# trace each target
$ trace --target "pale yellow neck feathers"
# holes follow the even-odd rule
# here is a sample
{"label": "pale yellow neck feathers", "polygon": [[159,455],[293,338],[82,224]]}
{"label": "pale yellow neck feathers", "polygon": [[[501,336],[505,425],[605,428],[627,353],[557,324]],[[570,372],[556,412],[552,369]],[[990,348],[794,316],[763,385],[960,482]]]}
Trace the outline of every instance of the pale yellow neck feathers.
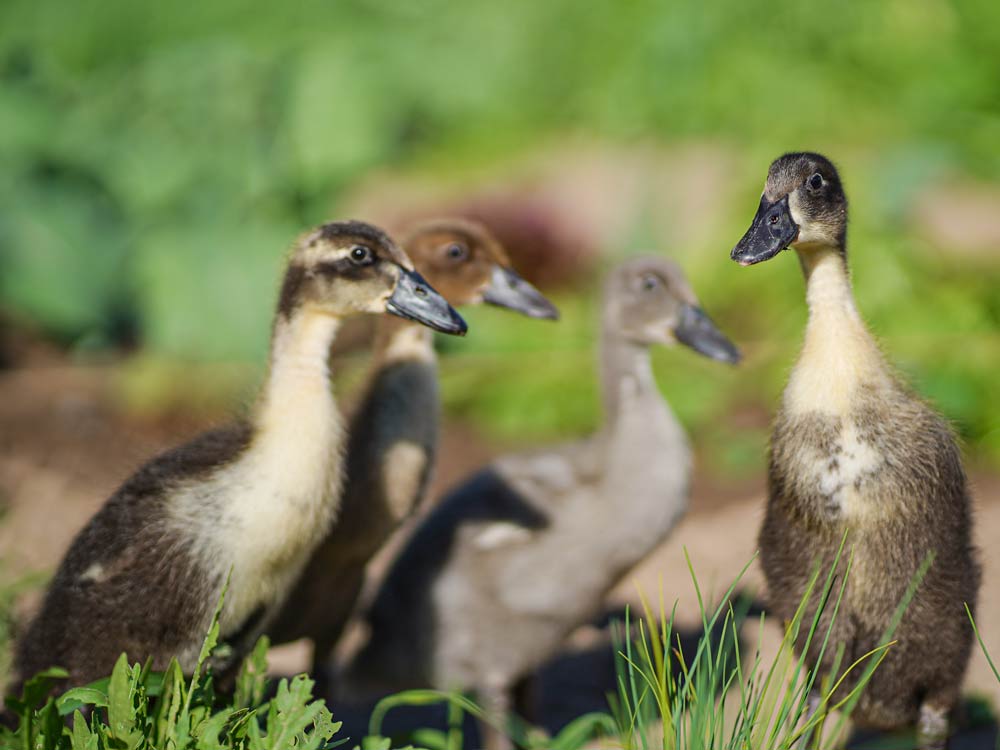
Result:
{"label": "pale yellow neck feathers", "polygon": [[321,312],[301,310],[288,319],[278,319],[272,337],[269,373],[258,402],[256,414],[258,426],[263,428],[287,414],[288,405],[318,398],[321,403],[331,399],[328,359],[329,351],[340,325],[340,319]]}
{"label": "pale yellow neck feathers", "polygon": [[853,314],[857,315],[845,259],[835,248],[809,245],[797,251],[806,281],[807,289],[807,301],[811,315],[829,312]]}
{"label": "pale yellow neck feathers", "polygon": [[844,413],[850,410],[855,389],[862,383],[877,383],[884,378],[884,369],[879,351],[856,308],[844,257],[836,248],[815,246],[797,250],[806,279],[809,316],[803,348],[785,391],[785,406],[795,412],[821,411],[831,413]]}
{"label": "pale yellow neck feathers", "polygon": [[377,322],[373,356],[375,369],[396,362],[413,361],[431,363],[435,361],[432,332],[426,327],[420,324],[395,317],[383,316]]}

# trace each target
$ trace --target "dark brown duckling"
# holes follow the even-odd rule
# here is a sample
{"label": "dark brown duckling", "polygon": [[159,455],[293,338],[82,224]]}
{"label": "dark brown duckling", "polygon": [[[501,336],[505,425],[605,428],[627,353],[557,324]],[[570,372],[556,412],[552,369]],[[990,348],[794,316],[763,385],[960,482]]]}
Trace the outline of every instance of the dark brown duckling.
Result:
{"label": "dark brown duckling", "polygon": [[408,258],[382,231],[358,221],[327,224],[298,238],[284,275],[272,334],[269,371],[251,416],[205,434],[150,461],[127,480],[74,539],[50,586],[40,612],[16,647],[16,668],[21,680],[55,664],[69,670],[69,685],[85,684],[108,674],[121,651],[160,670],[176,655],[183,669],[191,671],[228,576],[229,580],[219,631],[238,657],[265,627],[335,518],[341,497],[343,429],[331,388],[327,362],[329,348],[344,317],[361,313],[391,312],[451,333],[465,333],[465,324],[448,303],[414,272]]}
{"label": "dark brown duckling", "polygon": [[[928,552],[936,556],[893,638],[897,640],[867,686],[852,717],[860,724],[885,729],[916,723],[922,748],[943,748],[948,734],[949,715],[959,698],[973,635],[963,604],[975,608],[981,573],[972,539],[971,503],[959,449],[947,422],[903,384],[884,358],[856,308],[848,275],[846,250],[847,202],[838,172],[829,160],[815,153],[789,153],[772,162],[754,222],[730,255],[743,266],[768,260],[789,246],[796,251],[805,277],[809,316],[803,349],[786,386],[771,437],[768,504],[759,542],[772,607],[782,618],[792,618],[818,561],[828,570],[846,530],[854,561],[826,657],[818,664],[818,642],[807,656],[812,666],[828,672],[838,644],[844,645],[847,665],[877,646],[902,598]],[[843,691],[855,684],[849,676]]]}

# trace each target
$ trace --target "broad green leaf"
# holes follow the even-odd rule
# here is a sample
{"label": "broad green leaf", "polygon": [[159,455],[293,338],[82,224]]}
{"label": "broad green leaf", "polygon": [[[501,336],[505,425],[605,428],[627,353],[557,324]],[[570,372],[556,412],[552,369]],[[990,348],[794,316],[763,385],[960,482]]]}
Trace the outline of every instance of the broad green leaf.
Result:
{"label": "broad green leaf", "polygon": [[226,708],[213,715],[200,724],[197,731],[197,750],[223,750],[227,746],[220,741],[220,735],[236,711],[231,708]]}
{"label": "broad green leaf", "polygon": [[270,644],[267,636],[260,636],[254,648],[244,661],[237,677],[233,704],[237,707],[254,707],[262,703],[267,681],[267,652]]}
{"label": "broad green leaf", "polygon": [[96,708],[108,707],[108,697],[106,693],[97,689],[89,687],[79,687],[68,690],[58,698],[57,703],[61,715],[68,715],[85,706],[92,706]]}
{"label": "broad green leaf", "polygon": [[153,720],[153,724],[155,731],[154,739],[161,743],[165,743],[173,735],[180,710],[186,699],[186,686],[177,658],[172,658],[163,676],[161,693]]}
{"label": "broad green leaf", "polygon": [[127,655],[123,653],[118,659],[112,672],[108,695],[108,714],[112,735],[118,739],[128,741],[135,726],[134,690],[131,671]]}
{"label": "broad green leaf", "polygon": [[98,736],[92,732],[82,714],[78,710],[73,712],[73,719],[71,735],[72,750],[97,750],[98,746]]}

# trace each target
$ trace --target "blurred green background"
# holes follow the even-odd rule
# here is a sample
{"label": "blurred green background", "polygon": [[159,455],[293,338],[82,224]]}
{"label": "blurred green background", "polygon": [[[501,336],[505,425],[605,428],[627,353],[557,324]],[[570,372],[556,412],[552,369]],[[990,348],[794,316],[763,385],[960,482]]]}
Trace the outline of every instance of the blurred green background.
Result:
{"label": "blurred green background", "polygon": [[681,350],[656,354],[664,393],[698,438],[710,468],[759,473],[766,424],[801,339],[805,310],[800,272],[791,254],[754,269],[739,269],[727,254],[752,217],[768,163],[783,151],[807,148],[825,152],[840,164],[852,203],[850,254],[860,308],[901,370],[954,421],[975,461],[1000,466],[1000,293],[1000,4],[992,0],[804,3],[793,0],[724,0],[714,3],[412,0],[408,2],[174,3],[7,0],[0,5],[0,306],[5,326],[57,343],[79,361],[110,355],[123,364],[122,394],[132,409],[197,400],[219,370],[244,361],[259,375],[283,251],[299,231],[324,220],[352,216],[390,222],[448,210],[479,215],[516,243],[517,263],[561,304],[565,319],[555,326],[484,310],[468,311],[472,335],[445,345],[444,392],[449,413],[503,439],[546,440],[587,430],[599,420],[593,349],[600,272],[616,259],[638,250],[668,253],[681,260],[705,306],[748,354],[744,367],[732,371]]}

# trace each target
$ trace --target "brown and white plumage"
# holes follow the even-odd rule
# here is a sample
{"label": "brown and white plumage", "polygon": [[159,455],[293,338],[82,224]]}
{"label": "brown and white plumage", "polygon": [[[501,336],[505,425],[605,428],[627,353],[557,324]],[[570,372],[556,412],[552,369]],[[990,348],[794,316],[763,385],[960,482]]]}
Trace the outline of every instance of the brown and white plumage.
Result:
{"label": "brown and white plumage", "polygon": [[[381,231],[360,222],[330,223],[302,236],[293,249],[283,281],[272,335],[269,374],[249,417],[203,435],[150,461],[129,478],[74,539],[50,586],[40,613],[17,645],[16,666],[21,680],[54,664],[69,670],[69,684],[83,684],[108,674],[121,651],[162,670],[174,655],[186,671],[192,668],[226,579],[231,578],[220,620],[221,639],[231,642],[237,656],[263,630],[337,513],[341,489],[343,428],[329,383],[328,350],[343,316],[392,309],[458,332],[465,326],[445,302],[415,276],[404,253]],[[422,288],[418,300],[404,290]]]}
{"label": "brown and white plumage", "polygon": [[[846,530],[853,564],[829,649],[819,665],[817,645],[809,651],[812,665],[829,671],[838,644],[846,648],[844,664],[849,664],[877,646],[907,588],[928,552],[936,557],[894,636],[897,641],[865,690],[853,716],[861,723],[885,729],[918,722],[922,747],[941,747],[946,739],[948,714],[957,702],[973,638],[963,604],[975,606],[981,575],[971,537],[971,503],[958,447],[949,425],[903,383],[885,360],[855,306],[847,269],[846,246],[847,204],[836,168],[819,154],[797,153],[784,155],[771,165],[758,214],[731,256],[745,266],[769,259],[789,245],[797,251],[806,281],[809,316],[802,352],[791,374],[772,430],[767,513],[760,534],[761,558],[774,610],[783,618],[792,618],[817,563],[829,569]],[[842,685],[848,691],[858,676],[854,672]]]}

